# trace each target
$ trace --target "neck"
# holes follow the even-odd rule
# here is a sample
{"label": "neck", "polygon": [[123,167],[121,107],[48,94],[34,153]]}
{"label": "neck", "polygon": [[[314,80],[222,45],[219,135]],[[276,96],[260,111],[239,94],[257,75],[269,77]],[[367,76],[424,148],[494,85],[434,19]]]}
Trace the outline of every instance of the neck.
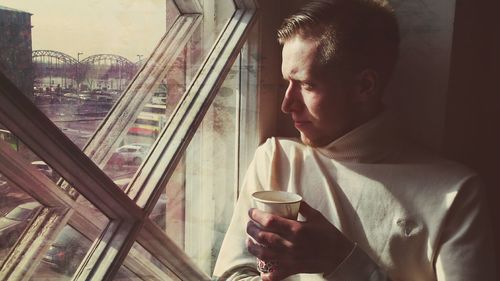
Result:
{"label": "neck", "polygon": [[368,105],[360,107],[358,113],[353,115],[351,130],[375,118],[384,111],[384,106],[380,102],[372,105]]}

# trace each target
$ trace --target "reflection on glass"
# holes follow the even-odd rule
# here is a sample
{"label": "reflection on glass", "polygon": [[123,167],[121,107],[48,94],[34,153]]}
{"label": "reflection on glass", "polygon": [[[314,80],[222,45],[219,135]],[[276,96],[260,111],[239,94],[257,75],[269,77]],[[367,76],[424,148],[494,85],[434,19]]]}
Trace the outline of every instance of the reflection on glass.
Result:
{"label": "reflection on glass", "polygon": [[0,140],[3,141],[9,145],[13,150],[18,151],[19,151],[20,146],[21,144],[17,137],[12,134],[9,130],[3,128],[3,127],[0,123]]}
{"label": "reflection on glass", "polygon": [[[43,175],[56,184],[61,177],[55,170],[42,160],[34,153],[32,152],[30,148],[20,141],[18,137],[11,133],[4,125],[0,124],[0,141],[9,145],[12,149],[16,151],[19,156],[23,158],[26,162],[31,163],[32,166],[36,168],[41,175]],[[66,187],[62,188],[64,190],[74,198],[76,191],[71,187],[66,185]]]}
{"label": "reflection on glass", "polygon": [[88,140],[121,94],[127,87],[178,14],[172,1],[124,2],[120,0],[94,1],[90,4],[86,1],[53,0],[49,5],[40,4],[38,0],[3,0],[0,9],[0,25],[2,37],[0,47],[0,70],[4,73],[79,147],[83,148]]}
{"label": "reflection on glass", "polygon": [[11,247],[17,240],[24,229],[29,223],[33,218],[36,213],[36,211],[40,209],[41,205],[37,201],[33,201],[18,205],[10,211],[0,218],[1,236],[2,243],[4,246]]}
{"label": "reflection on glass", "polygon": [[13,184],[0,173],[0,265],[7,257],[10,250],[15,244],[21,235],[28,226],[42,206],[27,194],[13,185]]}
{"label": "reflection on glass", "polygon": [[69,225],[65,225],[57,237],[46,252],[42,259],[42,261],[31,278],[30,281],[45,280],[58,281],[71,280],[71,276],[75,273],[80,263],[83,259],[90,248],[92,241]]}
{"label": "reflection on glass", "polygon": [[126,267],[122,265],[116,275],[113,280],[116,281],[143,281],[144,279],[139,278],[139,277]]}
{"label": "reflection on glass", "polygon": [[139,244],[135,242],[118,273],[113,280],[115,281],[138,280],[160,280],[164,281],[177,280],[178,278],[171,276],[175,276],[171,271],[162,264],[145,249]]}
{"label": "reflection on glass", "polygon": [[[62,0],[55,0],[49,5],[40,5],[37,0],[4,0],[0,9],[1,17],[12,30],[4,33],[6,45],[1,45],[0,60],[1,69],[78,147],[83,148],[100,123],[150,55],[168,27],[172,25],[179,13],[172,1],[150,1],[124,4],[121,0],[96,1],[89,5],[85,1],[69,2]],[[127,145],[151,146],[181,98],[191,80],[208,54],[219,34],[231,17],[235,8],[232,0],[211,1],[202,0],[202,14],[214,14],[218,16],[204,17],[182,52],[164,77],[154,77],[162,80],[156,88],[143,90],[152,91],[153,96],[134,122],[124,139],[118,140],[119,148],[113,152],[104,168],[105,172],[123,188],[144,158],[147,150],[123,153],[121,147]],[[41,172],[52,174],[49,170]],[[32,30],[32,23],[37,27]]]}
{"label": "reflection on glass", "polygon": [[158,202],[152,212],[150,218],[162,228],[173,241],[184,250],[207,275],[211,275],[224,234],[229,224],[234,204],[235,191],[236,165],[237,127],[238,113],[239,66],[237,62],[232,68],[188,147],[184,156],[176,168]]}
{"label": "reflection on glass", "polygon": [[[217,37],[231,17],[235,8],[233,0],[212,1],[204,0],[202,5],[205,13],[216,13],[218,17],[204,17],[201,23],[189,40],[186,46],[168,70],[157,87],[153,89],[153,96],[140,111],[139,115],[129,129],[124,139],[119,141],[120,145],[113,153],[103,169],[108,174],[122,190],[126,189],[128,184],[142,162],[150,148],[157,138],[160,132],[167,123],[186,91],[194,76],[208,55]],[[153,65],[154,61],[149,63]]]}
{"label": "reflection on glass", "polygon": [[142,109],[137,118],[129,129],[124,139],[120,141],[121,145],[116,148],[107,162],[103,169],[106,174],[111,178],[120,189],[125,190],[130,182],[133,176],[141,164],[145,159],[152,145],[158,136],[159,133],[165,125],[168,117],[171,112],[166,112],[167,89],[165,85],[161,84],[147,104]]}
{"label": "reflection on glass", "polygon": [[48,165],[43,161],[41,160],[26,146],[13,134],[0,123],[0,141],[7,143],[13,150],[17,151],[19,155],[29,162],[42,174],[54,182],[58,182],[57,181],[60,177],[55,170],[54,170]]}
{"label": "reflection on glass", "polygon": [[[3,216],[0,219],[0,243],[3,247],[0,251],[0,258],[4,260],[12,247],[29,224],[37,210],[42,206],[26,193],[40,193],[40,197],[47,193],[43,189],[58,188],[62,188],[55,184],[46,186],[43,182],[36,186],[21,186],[15,185],[16,177],[21,177],[26,175],[11,175],[9,179],[4,175],[0,173],[0,211]],[[60,271],[64,276],[71,276],[81,260],[83,258],[81,249],[90,247],[90,243],[85,242],[83,236],[68,226],[67,225],[59,235],[59,243],[56,239],[49,252],[54,253],[58,246],[64,245],[65,251],[61,251],[54,254],[54,258],[61,258],[49,273],[49,279],[45,278],[40,280],[59,280],[50,272],[56,272]],[[108,218],[92,204],[81,195],[75,206],[84,217],[74,216],[80,226],[79,232],[85,233],[86,237],[91,237],[95,239],[109,222]],[[11,144],[12,148],[17,150],[15,156],[21,157],[28,163],[35,167],[30,171],[34,174],[37,173],[40,179],[45,176],[55,182],[60,176],[49,166],[44,162],[38,159],[36,155],[25,145],[17,141],[15,149]],[[36,278],[46,275],[46,271],[42,271]],[[6,141],[0,140],[0,142],[7,142],[10,146],[11,142],[7,139]],[[16,138],[11,134],[9,134],[11,140]],[[66,243],[66,242],[79,241],[76,243]]]}

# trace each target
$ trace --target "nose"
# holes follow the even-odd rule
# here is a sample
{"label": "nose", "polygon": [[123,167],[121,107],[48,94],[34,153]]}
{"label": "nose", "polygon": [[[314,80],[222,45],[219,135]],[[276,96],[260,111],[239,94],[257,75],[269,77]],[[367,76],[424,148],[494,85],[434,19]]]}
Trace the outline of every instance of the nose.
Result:
{"label": "nose", "polygon": [[281,108],[282,112],[288,114],[292,112],[296,112],[300,110],[301,107],[300,90],[297,86],[293,81],[290,81],[286,90],[285,93],[282,103]]}

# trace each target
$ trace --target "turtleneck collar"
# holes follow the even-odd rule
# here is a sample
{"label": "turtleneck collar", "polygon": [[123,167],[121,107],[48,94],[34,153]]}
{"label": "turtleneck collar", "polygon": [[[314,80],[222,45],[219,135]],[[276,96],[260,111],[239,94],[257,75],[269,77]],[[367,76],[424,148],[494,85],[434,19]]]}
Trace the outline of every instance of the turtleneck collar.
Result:
{"label": "turtleneck collar", "polygon": [[340,161],[354,162],[373,163],[379,162],[386,158],[391,151],[392,143],[394,137],[395,125],[390,119],[387,113],[382,113],[373,119],[357,127],[325,146],[316,148],[321,153],[330,158]]}

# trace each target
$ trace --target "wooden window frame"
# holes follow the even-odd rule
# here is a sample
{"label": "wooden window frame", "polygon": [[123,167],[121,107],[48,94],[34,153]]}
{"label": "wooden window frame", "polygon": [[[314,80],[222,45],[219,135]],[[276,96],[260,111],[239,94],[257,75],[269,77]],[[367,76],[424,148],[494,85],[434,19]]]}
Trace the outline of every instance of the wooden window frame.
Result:
{"label": "wooden window frame", "polygon": [[[119,139],[124,135],[144,104],[173,62],[201,20],[200,7],[196,0],[187,1],[175,0],[180,15],[98,129],[85,148],[83,152],[68,138],[27,98],[16,88],[10,80],[0,73],[0,122],[19,138],[36,154],[61,175],[70,186],[74,187],[109,219],[109,223],[91,247],[72,280],[111,280],[120,267],[136,241],[170,270],[181,280],[210,280],[209,276],[202,272],[148,217],[160,194],[161,187],[165,185],[201,121],[247,37],[251,26],[256,20],[257,6],[253,0],[235,0],[236,10],[188,88],[183,98],[131,183],[130,191],[136,193],[132,200],[116,186],[113,182],[100,168],[109,158]],[[26,280],[35,270],[45,251],[65,224],[69,222],[81,232],[101,230],[85,212],[78,211],[77,204],[60,188],[66,186],[64,181],[57,186],[20,159],[7,146],[0,146],[0,169],[13,183],[31,195],[44,206],[17,243],[0,270],[0,280]]]}

